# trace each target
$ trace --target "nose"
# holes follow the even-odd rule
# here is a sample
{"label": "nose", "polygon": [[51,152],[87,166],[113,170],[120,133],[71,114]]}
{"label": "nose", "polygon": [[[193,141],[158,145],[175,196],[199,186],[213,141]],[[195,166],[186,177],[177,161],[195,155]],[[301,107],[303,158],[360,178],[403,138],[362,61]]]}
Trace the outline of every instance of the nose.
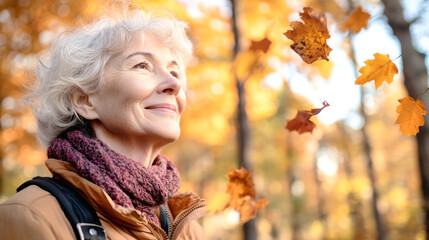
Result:
{"label": "nose", "polygon": [[161,84],[159,84],[157,91],[159,94],[164,93],[166,93],[172,95],[177,95],[180,91],[182,88],[182,81],[177,78],[173,76],[169,73],[164,73],[163,75]]}

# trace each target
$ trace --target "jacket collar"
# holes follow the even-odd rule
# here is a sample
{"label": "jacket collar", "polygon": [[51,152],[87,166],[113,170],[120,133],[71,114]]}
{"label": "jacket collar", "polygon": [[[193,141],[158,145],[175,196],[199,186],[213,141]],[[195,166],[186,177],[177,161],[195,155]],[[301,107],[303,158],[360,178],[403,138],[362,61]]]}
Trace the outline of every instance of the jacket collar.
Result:
{"label": "jacket collar", "polygon": [[[76,188],[79,193],[93,206],[95,210],[110,221],[130,228],[140,228],[149,224],[148,221],[141,212],[132,208],[128,208],[115,204],[108,194],[100,187],[79,175],[76,168],[69,163],[61,160],[53,159],[49,159],[44,162],[55,178],[62,178]],[[205,200],[200,198],[194,192],[187,192],[177,194],[168,200],[168,206],[173,217],[173,221],[177,224],[185,218],[185,214],[189,213],[198,208],[199,215],[192,214],[193,218],[201,217],[205,205]]]}

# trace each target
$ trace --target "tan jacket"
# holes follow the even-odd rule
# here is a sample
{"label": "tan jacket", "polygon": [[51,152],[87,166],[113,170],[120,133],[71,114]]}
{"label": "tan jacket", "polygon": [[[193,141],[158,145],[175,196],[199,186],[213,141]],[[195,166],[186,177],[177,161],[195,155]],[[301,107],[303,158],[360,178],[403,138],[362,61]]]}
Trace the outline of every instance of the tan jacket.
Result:
{"label": "tan jacket", "polygon": [[[61,209],[60,205],[52,195],[36,186],[29,186],[13,196],[0,205],[0,239],[15,240],[40,240],[51,239],[69,240],[76,239],[73,230],[68,220]],[[45,163],[55,177],[61,177],[77,188],[86,199],[96,210],[108,239],[117,240],[140,239],[167,239],[166,233],[154,223],[146,219],[141,212],[131,208],[126,208],[115,204],[103,189],[91,182],[79,176],[73,166],[66,162],[53,159],[49,159]],[[170,239],[187,240],[206,239],[199,223],[195,220],[204,215],[205,201],[201,199],[191,192],[187,192],[176,195],[168,201],[169,213],[172,224]]]}

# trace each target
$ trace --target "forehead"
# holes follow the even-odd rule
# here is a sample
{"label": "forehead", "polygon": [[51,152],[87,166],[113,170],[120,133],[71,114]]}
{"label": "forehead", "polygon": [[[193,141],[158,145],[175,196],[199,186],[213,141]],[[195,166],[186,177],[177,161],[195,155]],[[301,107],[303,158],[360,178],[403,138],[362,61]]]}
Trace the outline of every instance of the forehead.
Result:
{"label": "forehead", "polygon": [[165,44],[160,38],[153,34],[149,33],[144,34],[142,33],[136,33],[131,39],[131,40],[119,54],[124,58],[130,57],[129,56],[139,52],[143,53],[147,53],[146,56],[151,56],[157,60],[161,62],[165,63],[173,61],[178,62],[172,51],[170,47]]}

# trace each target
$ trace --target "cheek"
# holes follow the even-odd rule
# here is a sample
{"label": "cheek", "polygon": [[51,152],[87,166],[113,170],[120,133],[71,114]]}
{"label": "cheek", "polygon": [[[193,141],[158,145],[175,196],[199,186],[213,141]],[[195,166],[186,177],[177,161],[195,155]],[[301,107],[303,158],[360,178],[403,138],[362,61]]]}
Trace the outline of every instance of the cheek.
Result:
{"label": "cheek", "polygon": [[186,107],[187,103],[187,101],[186,96],[183,90],[179,93],[179,94],[177,98],[178,99],[178,103],[180,112],[181,115]]}

